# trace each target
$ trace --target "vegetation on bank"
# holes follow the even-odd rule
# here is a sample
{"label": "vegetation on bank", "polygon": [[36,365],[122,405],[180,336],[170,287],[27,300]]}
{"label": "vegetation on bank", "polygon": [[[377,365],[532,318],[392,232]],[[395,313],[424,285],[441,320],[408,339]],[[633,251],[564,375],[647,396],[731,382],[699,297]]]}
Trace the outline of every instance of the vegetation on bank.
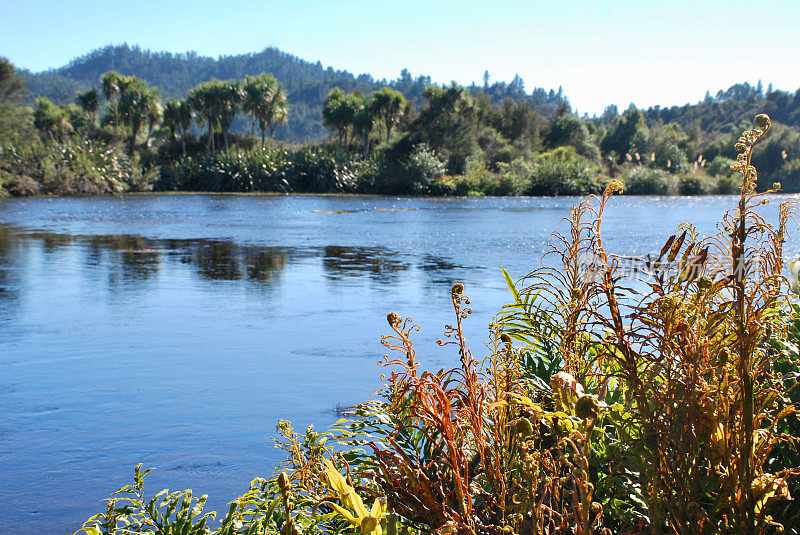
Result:
{"label": "vegetation on bank", "polygon": [[[687,195],[736,192],[739,186],[730,171],[736,134],[731,131],[703,131],[693,123],[684,128],[678,121],[668,123],[632,107],[620,116],[611,106],[601,118],[580,120],[563,97],[556,95],[556,104],[537,105],[534,100],[493,100],[491,92],[457,85],[429,85],[420,93],[421,106],[390,85],[368,93],[346,92],[336,87],[329,91],[321,105],[321,119],[331,134],[321,142],[294,146],[274,140],[275,130],[289,121],[291,107],[282,83],[269,73],[230,80],[209,80],[189,89],[185,98],[162,100],[158,90],[139,77],[110,71],[101,76],[96,87],[77,93],[72,104],[58,105],[41,96],[32,108],[21,104],[25,88],[9,62],[0,60],[0,193],[14,195],[48,194],[81,195],[128,191],[327,192],[433,195],[598,195],[614,178],[622,182],[628,194]],[[776,124],[776,134],[756,159],[763,176],[758,188],[765,191],[773,181],[781,181],[786,191],[800,191],[800,129]],[[235,130],[237,120],[245,130]]]}
{"label": "vegetation on bank", "polygon": [[[429,76],[414,76],[405,68],[395,80],[376,80],[367,74],[359,75],[306,61],[271,47],[257,53],[229,55],[216,58],[203,57],[195,53],[176,54],[143,50],[137,46],[119,45],[103,47],[78,58],[61,68],[38,73],[22,70],[20,74],[30,91],[24,100],[30,105],[37,97],[44,96],[58,104],[66,105],[74,101],[75,94],[97,87],[97,81],[105,73],[113,70],[128,75],[135,75],[158,87],[164,99],[183,99],[194,86],[211,79],[242,79],[264,73],[271,73],[284,84],[290,106],[288,122],[275,128],[276,139],[288,142],[313,141],[323,138],[329,134],[322,121],[322,104],[328,92],[337,86],[347,93],[358,91],[366,95],[387,86],[402,92],[405,97],[419,107],[425,102],[421,94],[432,82]],[[481,90],[498,102],[508,98],[532,103],[539,109],[553,110],[564,97],[561,90],[526,89],[521,78],[516,76],[510,83],[499,81],[489,81],[487,73],[481,86],[470,86],[471,90]],[[249,126],[244,118],[237,118],[232,129],[244,132]]]}
{"label": "vegetation on bank", "polygon": [[[542,267],[515,283],[505,275],[513,299],[492,322],[484,359],[474,355],[462,333],[470,303],[462,284],[452,286],[453,319],[439,344],[456,352],[460,364],[454,369],[428,372],[411,339],[419,327],[394,312],[387,315],[390,333],[381,339],[391,353],[381,363],[389,369],[377,400],[362,405],[325,432],[296,433],[289,422],[280,421],[278,444],[287,455],[274,476],[254,479],[247,492],[231,502],[228,513],[218,521],[203,509],[206,498],[182,491],[144,495],[142,466],[136,468],[134,482],[111,495],[107,509],[85,522],[83,533],[236,534],[338,533],[343,534],[607,534],[798,533],[800,508],[793,498],[800,490],[800,418],[800,307],[792,303],[783,264],[783,248],[789,225],[796,222],[796,200],[781,203],[778,221],[768,223],[755,211],[777,187],[757,194],[753,150],[771,126],[768,116],[758,115],[755,127],[737,139],[734,169],[740,176],[738,203],[722,218],[717,236],[704,237],[688,222],[666,240],[658,256],[632,261],[604,250],[602,224],[608,199],[624,187],[617,180],[571,209],[566,234],[556,234]],[[645,280],[632,286],[626,278],[633,272]]]}

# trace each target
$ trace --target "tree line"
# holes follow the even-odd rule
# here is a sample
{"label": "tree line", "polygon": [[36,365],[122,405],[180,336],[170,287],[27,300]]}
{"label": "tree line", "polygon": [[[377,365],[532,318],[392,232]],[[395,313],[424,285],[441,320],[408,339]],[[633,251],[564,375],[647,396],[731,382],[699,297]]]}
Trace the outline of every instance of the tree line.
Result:
{"label": "tree line", "polygon": [[[120,45],[101,48],[76,59],[63,67],[38,73],[22,70],[18,73],[25,81],[29,91],[22,97],[27,104],[32,104],[38,96],[46,96],[55,103],[63,105],[71,103],[76,93],[93,88],[99,89],[97,82],[101,75],[112,70],[128,75],[135,75],[147,81],[149,85],[158,87],[163,98],[185,98],[192,87],[211,79],[242,79],[265,72],[271,73],[283,83],[290,107],[288,123],[276,127],[274,135],[278,139],[289,142],[316,142],[329,134],[322,122],[321,107],[327,92],[335,86],[346,92],[359,91],[366,94],[385,86],[394,87],[419,108],[424,102],[423,92],[432,82],[429,76],[414,76],[405,68],[395,80],[377,80],[366,74],[356,75],[347,71],[325,67],[319,62],[309,62],[274,48],[268,48],[260,52],[209,58],[192,52],[177,54],[144,50],[136,46]],[[509,82],[489,81],[488,75],[482,85],[472,87],[489,93],[496,102],[508,97],[535,102],[536,106],[553,108],[564,97],[561,91],[538,88],[527,91],[520,76]],[[246,131],[250,128],[246,121],[240,118],[234,121],[231,131]]]}
{"label": "tree line", "polygon": [[[270,74],[248,76],[243,80],[213,80],[202,83],[190,90],[188,98],[162,100],[157,90],[138,77],[121,75],[115,71],[109,71],[99,78],[106,107],[98,125],[124,129],[127,135],[127,152],[132,157],[141,133],[145,131],[145,148],[149,147],[152,134],[160,125],[168,130],[172,141],[179,135],[185,153],[185,139],[194,121],[207,128],[207,152],[216,152],[215,133],[222,134],[225,150],[229,149],[228,136],[233,121],[240,112],[248,117],[255,130],[256,124],[261,134],[261,145],[265,147],[267,131],[272,136],[277,125],[285,123],[288,115],[288,105],[282,85]],[[76,94],[75,103],[80,109],[82,116],[69,106],[58,106],[45,97],[37,98],[33,112],[34,124],[43,134],[65,136],[84,124],[88,120],[91,126],[97,126],[102,95],[94,88]]]}
{"label": "tree line", "polygon": [[[68,104],[57,104],[42,96],[26,107],[23,83],[9,62],[4,60],[0,136],[0,180],[6,193],[20,195],[33,193],[82,194],[127,190],[306,191],[446,195],[579,195],[599,192],[613,178],[621,179],[629,193],[650,194],[730,193],[736,190],[730,174],[736,131],[715,120],[705,129],[697,116],[727,108],[743,109],[768,100],[785,111],[781,116],[789,120],[795,96],[742,84],[695,107],[641,110],[633,106],[621,113],[611,105],[601,117],[578,117],[561,92],[499,99],[486,73],[483,87],[427,84],[417,98],[409,98],[396,83],[365,91],[332,87],[320,102],[320,120],[330,134],[317,143],[288,144],[275,139],[276,130],[290,121],[292,106],[282,83],[272,74],[262,73],[238,79],[204,81],[189,89],[184,98],[162,98],[161,91],[138,76],[109,71],[99,76],[95,87],[79,91]],[[755,157],[765,185],[779,180],[787,190],[800,190],[800,129],[776,122],[770,139]],[[525,94],[522,79],[516,79],[505,87],[510,94]],[[113,180],[99,175],[102,168]]]}

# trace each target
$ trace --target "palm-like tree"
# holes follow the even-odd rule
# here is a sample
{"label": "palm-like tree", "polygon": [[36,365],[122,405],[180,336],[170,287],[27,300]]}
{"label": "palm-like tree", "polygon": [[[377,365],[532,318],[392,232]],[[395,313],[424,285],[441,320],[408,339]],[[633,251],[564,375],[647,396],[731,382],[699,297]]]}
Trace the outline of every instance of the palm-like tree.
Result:
{"label": "palm-like tree", "polygon": [[402,93],[390,87],[384,87],[373,94],[372,99],[376,114],[383,123],[386,129],[386,141],[389,141],[392,128],[399,123],[406,105],[406,100]]}
{"label": "palm-like tree", "polygon": [[119,95],[124,77],[115,71],[109,71],[101,76],[100,80],[103,93],[108,103],[108,112],[104,120],[110,124],[117,126],[119,122],[117,96]]}
{"label": "palm-like tree", "polygon": [[166,103],[163,114],[163,124],[170,130],[172,142],[176,136],[176,132],[180,133],[181,137],[182,149],[183,157],[186,158],[186,134],[191,126],[194,114],[189,102],[185,99],[177,100],[173,99],[169,99]]}
{"label": "palm-like tree", "polygon": [[156,111],[160,104],[160,101],[155,88],[148,88],[146,81],[134,76],[122,78],[119,88],[119,100],[118,105],[119,119],[122,124],[128,127],[129,134],[128,153],[132,156],[135,149],[137,137],[143,125],[148,124],[148,139],[158,115]]}
{"label": "palm-like tree", "polygon": [[225,150],[227,151],[229,147],[228,137],[229,131],[233,122],[241,107],[244,97],[244,90],[241,81],[237,80],[219,81],[218,93],[219,97],[217,102],[219,122],[218,124],[223,135]]}
{"label": "palm-like tree", "polygon": [[188,95],[188,102],[196,114],[200,123],[208,126],[207,147],[207,152],[210,153],[215,149],[214,144],[214,133],[217,127],[216,102],[216,96],[215,92],[216,88],[215,81],[213,80],[208,82],[202,83],[191,90]]}
{"label": "palm-like tree", "polygon": [[208,127],[207,151],[211,154],[215,149],[214,132],[219,131],[223,134],[226,151],[228,147],[228,132],[244,98],[244,92],[241,82],[235,80],[223,81],[214,79],[200,84],[191,90],[188,97],[189,102],[197,114],[199,121]]}
{"label": "palm-like tree", "polygon": [[254,123],[258,123],[261,134],[261,144],[264,149],[267,128],[272,138],[276,125],[286,123],[288,115],[288,103],[282,86],[272,74],[263,73],[257,76],[247,76],[244,85],[244,97],[242,109],[253,118]]}
{"label": "palm-like tree", "polygon": [[147,112],[147,124],[146,147],[150,147],[150,139],[154,130],[163,120],[163,107],[159,98],[150,100]]}
{"label": "palm-like tree", "polygon": [[346,146],[348,142],[349,131],[353,124],[355,116],[357,105],[356,99],[351,95],[346,95],[342,89],[336,87],[330,90],[323,105],[323,121],[326,126],[337,132],[338,140],[340,146]]}
{"label": "palm-like tree", "polygon": [[360,135],[364,142],[363,154],[365,158],[369,156],[369,149],[370,135],[374,127],[376,116],[376,106],[372,99],[365,98],[354,94],[353,99],[356,109],[353,119],[353,123],[354,135]]}
{"label": "palm-like tree", "polygon": [[60,135],[65,143],[69,135],[73,130],[67,114],[64,108],[55,104],[46,97],[39,97],[36,102],[33,115],[34,126],[55,141],[56,135]]}
{"label": "palm-like tree", "polygon": [[76,102],[86,114],[92,118],[92,124],[95,125],[97,120],[97,112],[99,108],[99,95],[96,89],[91,89],[84,92],[78,93],[76,97]]}

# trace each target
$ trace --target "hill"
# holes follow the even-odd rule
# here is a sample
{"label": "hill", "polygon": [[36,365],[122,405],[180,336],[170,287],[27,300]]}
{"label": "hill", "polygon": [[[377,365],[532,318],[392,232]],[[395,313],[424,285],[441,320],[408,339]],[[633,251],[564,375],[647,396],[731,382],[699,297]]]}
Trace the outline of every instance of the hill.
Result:
{"label": "hill", "polygon": [[800,127],[800,88],[794,94],[784,91],[774,91],[770,85],[765,91],[760,81],[756,87],[746,82],[732,86],[726,90],[721,90],[713,97],[707,92],[705,98],[697,104],[664,108],[657,106],[644,111],[647,122],[660,121],[666,123],[676,123],[686,130],[696,127],[705,132],[738,131],[742,121],[753,117],[759,113],[766,113],[775,121],[789,126]]}

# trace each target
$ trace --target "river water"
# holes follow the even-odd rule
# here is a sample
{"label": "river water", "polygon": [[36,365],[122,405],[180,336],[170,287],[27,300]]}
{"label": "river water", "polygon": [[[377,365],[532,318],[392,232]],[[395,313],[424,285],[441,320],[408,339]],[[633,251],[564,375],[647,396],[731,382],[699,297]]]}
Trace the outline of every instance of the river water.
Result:
{"label": "river water", "polygon": [[[479,198],[441,199],[385,197],[150,195],[81,199],[10,199],[0,201],[0,531],[4,533],[71,533],[90,515],[103,509],[102,498],[131,480],[136,463],[157,468],[148,478],[147,490],[190,488],[210,495],[209,508],[225,512],[225,503],[245,491],[252,477],[269,475],[281,457],[271,441],[278,418],[291,419],[299,430],[313,424],[319,429],[337,420],[336,408],[365,400],[379,385],[380,334],[387,332],[386,313],[410,314],[423,327],[416,340],[422,365],[437,369],[457,363],[457,354],[433,344],[452,317],[448,293],[453,282],[463,282],[475,310],[466,327],[478,355],[490,319],[510,297],[499,269],[501,265],[516,278],[538,266],[549,239],[578,198]],[[658,250],[680,222],[692,221],[704,234],[712,233],[720,216],[736,202],[733,197],[620,197],[611,200],[603,228],[607,250],[634,256]],[[774,222],[778,204],[773,201],[761,211]],[[800,252],[790,241],[786,256]]]}

